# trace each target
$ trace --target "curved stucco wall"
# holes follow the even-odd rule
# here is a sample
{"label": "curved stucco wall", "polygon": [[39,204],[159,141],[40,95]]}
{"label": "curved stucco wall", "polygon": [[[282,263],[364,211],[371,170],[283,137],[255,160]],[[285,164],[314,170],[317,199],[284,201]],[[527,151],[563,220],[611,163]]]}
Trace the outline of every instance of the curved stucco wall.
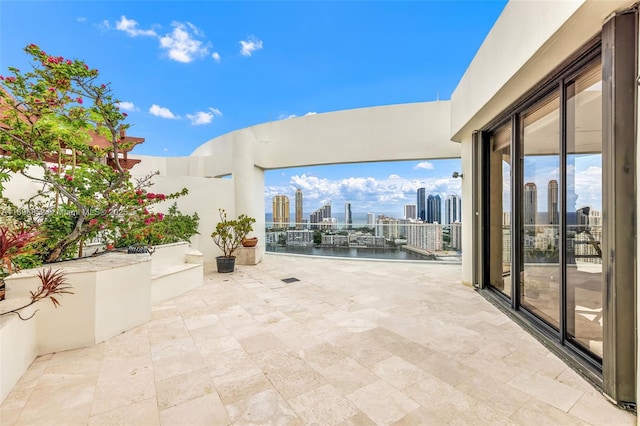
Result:
{"label": "curved stucco wall", "polygon": [[449,140],[450,101],[438,101],[363,108],[311,115],[261,124],[238,130],[215,138],[203,144],[192,153],[192,157],[205,157],[205,174],[217,176],[233,173],[233,159],[240,143],[250,143],[254,164],[263,169],[273,169],[312,165],[420,159],[460,158],[460,145]]}

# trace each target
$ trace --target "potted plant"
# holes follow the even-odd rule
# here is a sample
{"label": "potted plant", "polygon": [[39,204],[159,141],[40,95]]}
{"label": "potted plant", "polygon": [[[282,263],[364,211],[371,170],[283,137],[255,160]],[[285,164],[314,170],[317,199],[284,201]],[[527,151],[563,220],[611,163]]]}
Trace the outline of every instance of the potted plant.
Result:
{"label": "potted plant", "polygon": [[243,239],[247,236],[249,232],[253,231],[253,224],[256,220],[253,218],[243,214],[232,220],[228,219],[225,209],[219,209],[220,219],[211,235],[215,243],[222,251],[224,255],[216,257],[217,268],[219,273],[224,273],[233,272],[235,265],[235,259],[234,252],[242,243]]}
{"label": "potted plant", "polygon": [[258,239],[257,237],[250,237],[248,238],[244,238],[242,241],[242,246],[245,247],[254,247],[257,245]]}

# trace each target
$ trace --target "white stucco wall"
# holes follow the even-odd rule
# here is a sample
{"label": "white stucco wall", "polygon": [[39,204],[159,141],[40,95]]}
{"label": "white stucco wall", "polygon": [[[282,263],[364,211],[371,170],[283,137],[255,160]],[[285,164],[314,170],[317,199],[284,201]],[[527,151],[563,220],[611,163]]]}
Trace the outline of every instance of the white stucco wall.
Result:
{"label": "white stucco wall", "polygon": [[[154,185],[148,190],[158,193],[168,193],[177,192],[186,187],[189,191],[188,195],[173,200],[169,200],[156,206],[155,211],[166,212],[173,202],[177,202],[178,210],[185,214],[197,213],[200,219],[199,226],[199,235],[195,235],[191,240],[192,246],[204,254],[204,262],[213,262],[215,257],[221,254],[220,250],[215,246],[210,236],[218,220],[218,208],[224,208],[230,217],[235,217],[236,213],[234,201],[234,183],[232,179],[211,178],[198,176],[190,176],[189,173],[198,173],[198,163],[189,157],[173,158],[145,156],[138,156],[142,161],[131,170],[133,178],[140,177],[154,171],[160,171],[161,174],[153,178]],[[262,219],[262,228],[264,228],[264,219]]]}

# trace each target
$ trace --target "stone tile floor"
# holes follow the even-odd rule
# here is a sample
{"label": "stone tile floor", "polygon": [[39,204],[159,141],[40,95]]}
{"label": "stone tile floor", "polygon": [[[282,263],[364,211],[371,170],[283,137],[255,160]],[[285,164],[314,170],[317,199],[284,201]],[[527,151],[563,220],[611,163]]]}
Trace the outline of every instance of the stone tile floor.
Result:
{"label": "stone tile floor", "polygon": [[[560,360],[471,289],[460,284],[460,265],[326,259],[267,255],[258,266],[239,266],[232,275],[206,271],[204,287],[153,307],[152,321],[95,346],[42,356],[36,359],[0,408],[0,424],[5,425],[113,425],[341,424],[348,425],[390,424],[519,425],[627,425],[636,424],[636,417],[615,407]],[[296,278],[300,281],[285,283],[283,279]]]}

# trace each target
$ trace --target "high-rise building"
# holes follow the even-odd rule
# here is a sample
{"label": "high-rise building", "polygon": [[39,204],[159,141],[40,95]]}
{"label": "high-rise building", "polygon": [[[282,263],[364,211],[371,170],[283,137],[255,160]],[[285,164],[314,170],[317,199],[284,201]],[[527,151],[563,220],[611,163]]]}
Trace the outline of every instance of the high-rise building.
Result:
{"label": "high-rise building", "polygon": [[461,250],[462,246],[462,227],[461,223],[457,221],[451,224],[450,235],[450,246],[457,250]]}
{"label": "high-rise building", "polygon": [[297,188],[295,195],[295,225],[297,229],[301,229],[303,221],[303,195],[301,189]]}
{"label": "high-rise building", "polygon": [[406,220],[417,219],[417,205],[415,204],[405,204],[404,207],[404,219]]}
{"label": "high-rise building", "polygon": [[529,182],[524,185],[524,225],[536,225],[537,207],[537,188],[535,183]]}
{"label": "high-rise building", "polygon": [[376,236],[381,236],[389,240],[394,240],[399,238],[399,220],[394,218],[383,216],[385,215],[379,215],[376,222]]}
{"label": "high-rise building", "polygon": [[375,217],[374,213],[368,213],[367,216],[367,224],[369,227],[373,227],[375,224]]}
{"label": "high-rise building", "polygon": [[555,225],[559,224],[558,194],[558,184],[557,180],[550,180],[548,184],[548,204],[547,208],[548,216],[548,220],[549,224]]}
{"label": "high-rise building", "polygon": [[456,222],[462,222],[461,211],[461,197],[457,195],[449,195],[445,202],[445,224],[452,224]]}
{"label": "high-rise building", "polygon": [[310,224],[312,228],[318,228],[318,224],[320,224],[325,219],[331,218],[331,203],[329,202],[314,212],[310,216]]}
{"label": "high-rise building", "polygon": [[407,224],[407,246],[420,250],[428,252],[438,251],[442,250],[442,225],[436,224],[424,224],[420,223],[416,224]]}
{"label": "high-rise building", "polygon": [[289,198],[284,195],[276,195],[273,199],[272,203],[273,205],[273,216],[274,228],[288,228],[290,223],[290,209]]}
{"label": "high-rise building", "polygon": [[426,204],[427,212],[426,223],[435,223],[442,224],[441,215],[441,199],[439,195],[429,195]]}
{"label": "high-rise building", "polygon": [[426,220],[426,189],[424,188],[419,188],[417,191],[417,219],[424,221]]}
{"label": "high-rise building", "polygon": [[346,229],[351,229],[352,227],[353,222],[352,218],[351,203],[346,201],[345,206],[345,225]]}

